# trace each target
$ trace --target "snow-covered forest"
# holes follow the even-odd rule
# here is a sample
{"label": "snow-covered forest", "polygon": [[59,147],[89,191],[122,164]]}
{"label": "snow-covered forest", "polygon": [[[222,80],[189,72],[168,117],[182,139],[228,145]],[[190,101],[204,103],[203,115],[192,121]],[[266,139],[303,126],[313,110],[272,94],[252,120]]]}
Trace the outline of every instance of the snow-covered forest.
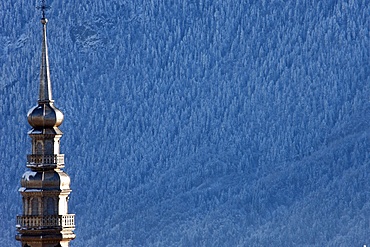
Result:
{"label": "snow-covered forest", "polygon": [[[370,245],[370,98],[370,2],[366,0],[141,0],[92,0],[76,1],[46,0],[52,8],[47,12],[49,52],[54,103],[65,115],[61,148],[66,157],[66,171],[72,178],[72,191],[69,211],[76,214],[76,239],[71,243],[72,247],[96,246],[101,247],[134,246],[357,246]],[[26,168],[26,156],[31,150],[26,113],[37,102],[42,30],[37,0],[2,0],[0,4],[0,137],[0,164],[2,171],[0,182],[0,245],[10,247],[20,246],[15,240],[15,217],[21,213],[20,179]]]}

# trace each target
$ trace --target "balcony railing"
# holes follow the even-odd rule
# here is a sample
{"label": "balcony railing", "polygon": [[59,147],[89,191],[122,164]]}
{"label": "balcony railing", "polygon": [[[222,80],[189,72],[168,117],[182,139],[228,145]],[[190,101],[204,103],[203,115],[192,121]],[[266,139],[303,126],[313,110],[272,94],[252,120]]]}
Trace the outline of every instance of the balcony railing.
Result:
{"label": "balcony railing", "polygon": [[27,155],[27,165],[31,167],[47,166],[51,166],[64,165],[64,154],[46,155],[40,155],[30,154],[32,155]]}
{"label": "balcony railing", "polygon": [[61,215],[39,216],[17,216],[17,223],[16,227],[22,229],[31,229],[52,228],[73,228],[75,227],[74,220],[74,214],[68,214],[66,215]]}

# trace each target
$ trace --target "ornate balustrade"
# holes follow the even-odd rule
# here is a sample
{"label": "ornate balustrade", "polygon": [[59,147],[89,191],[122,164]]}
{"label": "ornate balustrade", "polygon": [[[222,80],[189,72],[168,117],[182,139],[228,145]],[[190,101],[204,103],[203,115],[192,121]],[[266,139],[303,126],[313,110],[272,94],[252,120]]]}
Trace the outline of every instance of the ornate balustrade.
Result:
{"label": "ornate balustrade", "polygon": [[27,229],[36,228],[52,228],[56,227],[69,228],[73,228],[75,227],[74,220],[74,214],[69,214],[65,215],[60,215],[38,216],[17,216],[17,228]]}
{"label": "ornate balustrade", "polygon": [[57,165],[64,165],[64,154],[46,155],[40,155],[30,154],[32,155],[27,155],[27,162],[28,166],[32,166],[32,167],[36,166],[52,165],[56,166]]}

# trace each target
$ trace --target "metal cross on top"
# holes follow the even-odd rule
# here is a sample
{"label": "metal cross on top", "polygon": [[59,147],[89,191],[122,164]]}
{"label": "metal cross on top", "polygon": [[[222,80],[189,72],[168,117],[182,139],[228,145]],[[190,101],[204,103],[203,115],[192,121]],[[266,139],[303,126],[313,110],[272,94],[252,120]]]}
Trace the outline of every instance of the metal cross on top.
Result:
{"label": "metal cross on top", "polygon": [[41,0],[41,6],[37,6],[37,9],[41,9],[42,13],[42,18],[45,19],[45,12],[46,10],[51,9],[49,8],[51,7],[46,5],[46,1],[45,0]]}

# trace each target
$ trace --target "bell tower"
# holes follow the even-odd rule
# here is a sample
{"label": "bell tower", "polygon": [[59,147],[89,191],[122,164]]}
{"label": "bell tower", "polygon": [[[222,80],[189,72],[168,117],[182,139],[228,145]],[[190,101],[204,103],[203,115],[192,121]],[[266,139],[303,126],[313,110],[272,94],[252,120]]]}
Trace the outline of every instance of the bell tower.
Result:
{"label": "bell tower", "polygon": [[23,203],[23,214],[17,216],[17,224],[16,226],[18,233],[15,238],[22,243],[22,247],[68,247],[70,241],[75,238],[74,229],[75,229],[74,218],[74,214],[68,214],[68,199],[71,192],[70,185],[70,177],[62,170],[64,167],[64,154],[60,154],[60,139],[63,134],[59,128],[63,121],[64,115],[59,109],[54,106],[54,101],[52,95],[48,55],[47,39],[46,34],[48,20],[45,17],[45,11],[47,8],[44,0],[40,8],[42,11],[42,17],[41,21],[43,32],[41,59],[39,94],[37,105],[29,110],[28,115],[28,121],[32,128],[28,133],[31,138],[32,148],[31,154],[27,155],[27,167],[29,170],[24,173],[21,180],[21,187],[19,190],[21,194]]}

